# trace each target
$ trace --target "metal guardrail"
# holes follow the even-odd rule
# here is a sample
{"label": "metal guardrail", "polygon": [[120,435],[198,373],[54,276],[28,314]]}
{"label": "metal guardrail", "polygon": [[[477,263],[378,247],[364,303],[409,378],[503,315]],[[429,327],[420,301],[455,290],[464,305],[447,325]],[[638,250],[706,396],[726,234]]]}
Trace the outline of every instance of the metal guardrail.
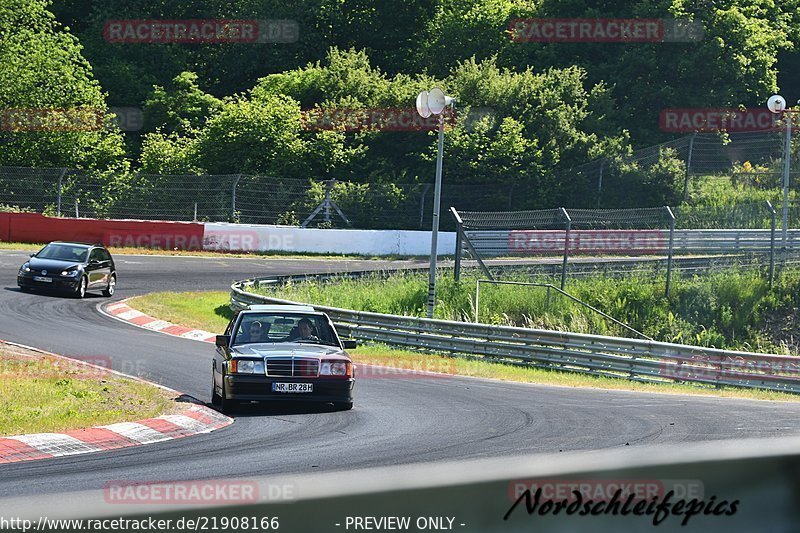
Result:
{"label": "metal guardrail", "polygon": [[[377,342],[408,349],[478,357],[497,362],[524,366],[657,383],[690,382],[717,386],[732,386],[800,393],[800,358],[796,357],[724,350],[636,339],[451,321],[357,311],[325,306],[313,306],[328,314],[342,334],[359,340]],[[231,287],[231,308],[238,310],[254,303],[293,304],[297,303],[250,292],[254,287],[271,286],[300,280],[296,275],[236,281]],[[323,278],[333,278],[338,274],[327,274]],[[355,278],[365,273],[350,273]],[[307,280],[315,276],[301,276]]]}
{"label": "metal guardrail", "polygon": [[[769,253],[772,237],[772,230],[730,229],[694,230],[674,230],[673,252],[689,254],[732,253]],[[514,230],[464,230],[475,249],[484,259],[495,256],[521,255],[526,256],[549,255],[559,255],[564,242],[564,235],[557,235],[558,230],[543,230],[542,233],[551,236],[544,249],[510,249],[509,244]],[[640,241],[633,242],[623,251],[634,254],[638,253],[658,255],[666,255],[669,230],[641,230],[647,236]],[[800,250],[800,230],[789,230],[787,237],[787,249],[792,250]],[[580,245],[572,245],[569,252],[581,254]],[[639,230],[619,230],[618,232],[633,235]],[[782,247],[782,241],[777,237],[775,243],[778,248]],[[608,253],[615,253],[614,249],[610,248]],[[613,235],[613,230],[609,230],[608,234]],[[593,230],[586,230],[588,234]]]}
{"label": "metal guardrail", "polygon": [[[666,270],[668,261],[666,257],[641,257],[639,258],[603,258],[599,260],[578,259],[571,263],[569,269],[570,278],[576,278],[596,275],[600,272],[608,276],[627,276],[637,272],[657,272]],[[673,258],[673,272],[687,275],[717,269],[737,267],[764,268],[767,272],[771,263],[770,253],[762,254],[723,255],[718,254],[699,256],[686,256]],[[550,262],[514,264],[510,262],[499,264],[489,264],[495,276],[513,273],[525,272],[531,275],[539,275],[558,278],[562,271],[562,265],[551,260]],[[793,252],[779,258],[782,265],[794,265],[800,263],[800,254]]]}

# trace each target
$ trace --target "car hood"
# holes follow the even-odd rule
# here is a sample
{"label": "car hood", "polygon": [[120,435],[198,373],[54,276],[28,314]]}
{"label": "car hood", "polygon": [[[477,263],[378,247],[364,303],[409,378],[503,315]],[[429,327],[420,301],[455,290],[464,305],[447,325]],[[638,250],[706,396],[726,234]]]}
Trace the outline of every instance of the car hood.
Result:
{"label": "car hood", "polygon": [[43,259],[35,257],[32,257],[27,261],[31,269],[40,270],[45,269],[59,272],[74,267],[81,265],[73,261],[58,260],[50,259]]}
{"label": "car hood", "polygon": [[349,359],[344,351],[337,347],[332,346],[291,343],[254,343],[238,346],[234,346],[231,350],[232,355],[237,355],[254,357],[305,357],[335,359]]}

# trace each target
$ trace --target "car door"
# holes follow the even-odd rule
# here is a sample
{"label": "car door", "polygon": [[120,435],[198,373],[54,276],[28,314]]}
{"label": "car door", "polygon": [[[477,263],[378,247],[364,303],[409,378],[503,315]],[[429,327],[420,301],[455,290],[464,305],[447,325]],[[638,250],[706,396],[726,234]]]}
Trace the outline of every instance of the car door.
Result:
{"label": "car door", "polygon": [[109,261],[104,261],[102,250],[98,248],[95,248],[91,250],[86,270],[88,279],[88,288],[104,288],[107,283],[107,277],[110,271]]}
{"label": "car door", "polygon": [[111,276],[115,271],[114,263],[112,258],[110,254],[107,250],[103,248],[99,248],[100,254],[102,261],[103,280],[102,285],[103,289],[107,287],[110,280]]}

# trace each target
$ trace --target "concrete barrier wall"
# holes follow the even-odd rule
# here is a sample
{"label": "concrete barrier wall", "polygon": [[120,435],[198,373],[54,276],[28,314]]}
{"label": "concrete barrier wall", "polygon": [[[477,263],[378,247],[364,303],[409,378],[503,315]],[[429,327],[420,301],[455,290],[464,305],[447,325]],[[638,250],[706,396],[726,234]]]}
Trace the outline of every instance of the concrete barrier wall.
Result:
{"label": "concrete barrier wall", "polygon": [[[217,223],[205,223],[204,250],[242,251],[279,251],[348,254],[383,255],[430,255],[430,231],[325,229],[303,228],[284,226],[252,225]],[[455,250],[455,232],[440,232],[437,249],[440,255],[452,255]]]}
{"label": "concrete barrier wall", "polygon": [[[174,250],[199,250],[245,252],[265,252],[270,251],[378,255],[416,255],[425,256],[430,254],[430,231],[322,229],[281,226],[155,221],[54,218],[32,213],[0,213],[0,240],[8,242],[41,243],[57,240],[88,242],[101,242],[108,246],[138,247]],[[440,255],[452,255],[455,250],[455,232],[439,232],[438,251]]]}
{"label": "concrete barrier wall", "polygon": [[74,219],[49,217],[32,213],[0,213],[0,239],[8,242],[41,243],[58,240],[96,243],[100,242],[108,246],[122,246],[186,250],[200,250],[203,246],[203,224],[188,222],[168,222],[129,220]]}

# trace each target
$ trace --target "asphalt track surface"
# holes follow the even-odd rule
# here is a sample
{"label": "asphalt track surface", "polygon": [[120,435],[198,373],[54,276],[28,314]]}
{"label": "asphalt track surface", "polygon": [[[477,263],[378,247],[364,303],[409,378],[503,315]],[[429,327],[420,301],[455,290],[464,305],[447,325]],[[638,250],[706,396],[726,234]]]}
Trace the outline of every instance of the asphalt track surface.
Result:
{"label": "asphalt track surface", "polygon": [[[212,433],[163,443],[104,452],[0,466],[0,497],[99,489],[108,481],[158,482],[210,478],[236,478],[408,464],[421,462],[536,453],[633,447],[641,445],[753,437],[764,438],[800,434],[800,404],[528,385],[464,378],[405,376],[358,380],[355,409],[336,413],[323,408],[247,407],[237,414],[234,425]],[[210,401],[212,346],[137,328],[101,315],[95,307],[106,299],[94,294],[84,300],[21,292],[16,288],[15,273],[28,254],[20,252],[0,252],[0,338],[71,356],[110,356],[115,369],[167,385],[206,402]],[[119,285],[114,300],[155,291],[174,290],[227,289],[232,281],[259,275],[324,272],[386,267],[378,262],[136,256],[118,256]]]}

